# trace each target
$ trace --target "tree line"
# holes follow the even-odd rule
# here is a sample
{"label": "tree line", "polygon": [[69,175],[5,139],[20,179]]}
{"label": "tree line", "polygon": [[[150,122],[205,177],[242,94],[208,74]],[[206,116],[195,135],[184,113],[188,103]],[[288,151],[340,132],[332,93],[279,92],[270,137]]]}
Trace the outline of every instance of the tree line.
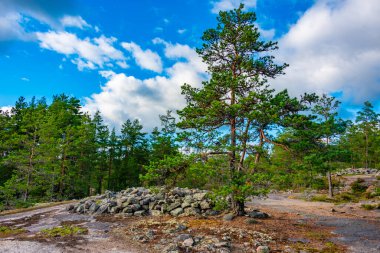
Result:
{"label": "tree line", "polygon": [[162,159],[166,155],[176,154],[178,150],[172,139],[171,126],[174,118],[170,114],[159,116],[164,127],[155,129],[149,135],[143,131],[143,127],[138,120],[128,120],[123,124],[119,133],[105,125],[99,111],[92,116],[81,112],[81,106],[78,99],[63,94],[53,97],[52,102],[49,106],[44,98],[38,100],[33,98],[28,102],[21,96],[10,111],[1,111],[0,116],[0,197],[5,205],[11,205],[18,202],[50,201],[83,197],[91,194],[102,193],[107,189],[112,190],[121,190],[128,186],[140,186],[139,174],[143,173],[143,166],[153,161]]}
{"label": "tree line", "polygon": [[110,129],[104,122],[99,112],[92,116],[81,112],[81,106],[78,99],[64,95],[55,96],[49,106],[44,99],[27,101],[21,97],[10,112],[0,112],[0,199],[7,205],[45,200],[56,200],[81,197],[110,190],[117,190],[137,185],[155,186],[159,185],[204,188],[212,190],[216,196],[231,195],[232,205],[237,214],[244,214],[244,202],[247,196],[263,194],[273,187],[279,189],[301,187],[328,188],[332,197],[334,184],[331,172],[339,168],[352,167],[378,168],[380,164],[380,133],[379,116],[371,103],[366,101],[353,122],[338,118],[339,101],[328,95],[304,94],[299,97],[291,97],[287,90],[277,91],[270,88],[269,81],[285,73],[287,63],[277,63],[271,53],[279,48],[276,42],[261,40],[254,12],[245,12],[241,4],[238,9],[220,12],[217,18],[218,24],[216,28],[206,30],[202,37],[203,45],[196,51],[207,65],[210,78],[198,89],[186,83],[181,87],[187,106],[177,111],[178,123],[170,111],[165,115],[160,115],[161,126],[157,127],[150,133],[144,132],[142,122],[130,119],[122,125],[120,132]]}

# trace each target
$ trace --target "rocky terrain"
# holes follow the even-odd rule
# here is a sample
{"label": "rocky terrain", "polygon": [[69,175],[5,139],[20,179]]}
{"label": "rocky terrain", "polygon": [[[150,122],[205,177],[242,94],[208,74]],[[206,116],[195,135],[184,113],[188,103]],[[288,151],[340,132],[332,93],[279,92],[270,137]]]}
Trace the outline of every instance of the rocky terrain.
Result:
{"label": "rocky terrain", "polygon": [[209,192],[195,189],[189,189],[175,188],[167,191],[163,188],[157,189],[155,193],[149,189],[140,187],[138,188],[130,188],[116,193],[108,191],[104,194],[91,197],[82,200],[78,203],[67,206],[68,211],[79,213],[97,214],[97,215],[106,213],[115,214],[120,213],[126,216],[140,216],[149,215],[158,216],[164,214],[169,214],[173,216],[206,215],[215,215],[219,213],[212,209],[214,205],[212,200],[207,195]]}
{"label": "rocky terrain", "polygon": [[[337,204],[324,202],[313,202],[305,201],[301,193],[271,193],[264,199],[256,198],[246,204],[246,216],[236,217],[227,210],[223,212],[214,210],[215,204],[207,191],[176,188],[169,190],[163,189],[130,188],[117,193],[111,192],[52,207],[46,207],[35,210],[0,216],[0,252],[18,253],[71,252],[118,252],[133,253],[158,252],[162,253],[201,252],[250,252],[254,253],[275,252],[300,253],[311,252],[379,252],[380,248],[380,215],[379,210],[366,210],[361,207],[362,202]],[[366,177],[362,184],[366,186],[369,181],[371,185],[379,183],[375,174],[344,176],[355,179]]]}
{"label": "rocky terrain", "polygon": [[346,168],[346,169],[338,171],[335,173],[334,174],[338,176],[345,175],[371,175],[380,176],[380,171],[376,169],[366,168]]}

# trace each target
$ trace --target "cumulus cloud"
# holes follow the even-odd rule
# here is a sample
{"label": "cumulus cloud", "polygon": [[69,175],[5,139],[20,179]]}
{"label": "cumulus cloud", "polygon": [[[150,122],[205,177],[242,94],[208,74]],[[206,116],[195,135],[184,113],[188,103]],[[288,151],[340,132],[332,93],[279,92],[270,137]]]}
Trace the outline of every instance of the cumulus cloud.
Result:
{"label": "cumulus cloud", "polygon": [[54,51],[58,53],[64,54],[67,56],[73,56],[72,63],[77,65],[79,70],[102,68],[104,64],[117,60],[123,65],[126,58],[120,50],[116,49],[113,45],[116,41],[116,38],[112,37],[106,37],[103,35],[97,38],[91,39],[87,38],[83,39],[78,38],[75,34],[64,31],[59,32],[55,31],[49,31],[47,32],[37,32],[36,35],[40,43],[40,47]]}
{"label": "cumulus cloud", "polygon": [[34,26],[28,26],[28,19],[34,19],[41,23],[46,24],[56,29],[60,27],[60,23],[58,21],[58,17],[62,15],[66,12],[70,12],[73,5],[73,0],[64,1],[34,0],[0,0],[0,41],[15,40],[15,39],[26,40],[30,40],[34,39],[33,34],[34,33],[26,32],[34,29]]}
{"label": "cumulus cloud", "polygon": [[22,81],[29,82],[30,80],[30,79],[26,77],[22,77],[20,78]]}
{"label": "cumulus cloud", "polygon": [[16,12],[14,12],[2,13],[0,10],[0,41],[16,39],[20,39],[24,40],[28,38],[28,36],[21,25],[24,19],[22,15]]}
{"label": "cumulus cloud", "polygon": [[137,65],[139,65],[141,68],[151,70],[158,73],[162,72],[162,62],[160,57],[157,53],[150,50],[151,49],[143,50],[142,50],[140,46],[133,42],[127,43],[128,42],[124,42],[121,44],[124,49],[131,53],[135,60]]}
{"label": "cumulus cloud", "polygon": [[60,19],[61,24],[65,27],[76,27],[82,29],[86,28],[90,28],[91,26],[80,16],[73,16],[65,15],[64,17]]}
{"label": "cumulus cloud", "polygon": [[165,57],[178,61],[171,66],[165,69],[165,74],[145,79],[141,79],[121,73],[116,73],[112,71],[102,71],[98,73],[108,80],[101,88],[101,93],[93,94],[86,99],[86,104],[84,109],[94,113],[98,109],[102,114],[106,121],[115,126],[119,126],[127,119],[140,119],[144,124],[145,130],[150,130],[155,126],[159,126],[159,120],[158,115],[163,114],[169,109],[181,109],[184,105],[184,99],[181,93],[180,87],[185,83],[189,83],[195,86],[199,86],[204,79],[208,78],[205,74],[206,67],[193,49],[187,45],[177,44],[172,44],[160,39],[155,39],[155,43],[164,45],[165,49]]}
{"label": "cumulus cloud", "polygon": [[243,3],[245,6],[245,8],[252,8],[256,7],[256,0],[221,0],[217,1],[212,1],[212,3],[213,7],[211,11],[216,14],[220,12],[218,11],[223,11],[235,9],[239,7],[240,3]]}
{"label": "cumulus cloud", "polygon": [[9,112],[10,113],[13,107],[11,106],[3,106],[1,107],[0,108],[0,112]]}
{"label": "cumulus cloud", "polygon": [[279,49],[277,53],[277,60],[289,63],[290,67],[286,70],[287,74],[274,80],[273,85],[278,88],[288,88],[294,95],[306,92],[329,93],[339,91],[343,91],[343,99],[354,99],[357,103],[370,99],[377,99],[380,95],[380,87],[379,83],[380,77],[380,29],[380,6],[377,0],[350,0],[342,1],[320,0],[313,5],[279,41]]}

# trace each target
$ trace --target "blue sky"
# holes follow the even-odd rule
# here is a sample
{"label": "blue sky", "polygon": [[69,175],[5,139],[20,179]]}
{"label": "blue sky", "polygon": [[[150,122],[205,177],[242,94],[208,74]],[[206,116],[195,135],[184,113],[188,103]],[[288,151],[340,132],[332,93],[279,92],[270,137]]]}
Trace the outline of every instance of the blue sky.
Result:
{"label": "blue sky", "polygon": [[[229,0],[181,0],[159,1],[148,0],[132,1],[116,0],[112,1],[98,0],[59,1],[39,0],[0,0],[0,107],[12,106],[20,95],[29,98],[33,96],[50,98],[55,94],[65,93],[80,98],[85,110],[92,112],[100,109],[106,121],[117,127],[128,118],[139,118],[148,129],[158,124],[158,114],[162,114],[168,109],[179,109],[185,104],[180,94],[180,86],[185,82],[198,87],[206,77],[205,67],[193,49],[201,45],[200,38],[204,30],[215,26],[218,11],[231,9],[238,6],[239,1]],[[247,9],[257,12],[257,22],[263,38],[277,40],[280,48],[275,54],[278,60],[290,64],[286,75],[270,82],[273,87],[279,89],[287,88],[293,96],[312,91],[333,94],[343,102],[341,115],[349,119],[365,100],[371,100],[380,110],[380,14],[380,5],[377,0],[243,0]]]}

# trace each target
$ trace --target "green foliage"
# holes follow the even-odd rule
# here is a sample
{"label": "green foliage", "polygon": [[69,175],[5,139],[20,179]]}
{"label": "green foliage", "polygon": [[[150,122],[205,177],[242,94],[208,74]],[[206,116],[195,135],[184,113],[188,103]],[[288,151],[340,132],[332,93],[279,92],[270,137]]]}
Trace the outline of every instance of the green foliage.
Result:
{"label": "green foliage", "polygon": [[191,163],[192,157],[187,156],[180,154],[173,156],[167,156],[163,159],[158,161],[153,161],[148,165],[144,167],[146,172],[144,175],[140,175],[140,180],[144,182],[147,185],[164,185],[173,186],[177,185],[178,181],[189,167]]}
{"label": "green foliage", "polygon": [[9,236],[13,236],[27,232],[25,231],[27,230],[20,228],[15,228],[7,226],[0,226],[0,238],[9,237]]}
{"label": "green foliage", "polygon": [[357,179],[356,181],[351,184],[351,189],[353,194],[360,194],[365,192],[368,187],[364,185],[363,184],[364,180],[362,179]]}
{"label": "green foliage", "polygon": [[176,143],[175,124],[170,112],[161,117],[163,127],[160,132],[157,128],[151,136],[142,131],[143,127],[139,121],[126,120],[119,135],[113,128],[111,132],[103,121],[99,111],[92,117],[82,113],[78,98],[63,95],[54,96],[52,102],[49,106],[44,98],[37,100],[33,97],[29,103],[21,96],[10,113],[0,111],[0,199],[3,209],[28,206],[41,201],[54,201],[63,199],[80,198],[90,194],[101,193],[107,189],[120,190],[128,186],[140,186],[139,174],[144,174],[143,166],[147,165],[151,161],[159,161],[169,155],[175,155],[179,153]]}
{"label": "green foliage", "polygon": [[361,207],[366,210],[369,210],[380,209],[380,204],[362,204]]}
{"label": "green foliage", "polygon": [[45,237],[65,237],[72,236],[83,235],[88,233],[88,230],[85,228],[80,227],[76,226],[68,225],[62,225],[64,226],[55,227],[41,230],[41,234]]}

